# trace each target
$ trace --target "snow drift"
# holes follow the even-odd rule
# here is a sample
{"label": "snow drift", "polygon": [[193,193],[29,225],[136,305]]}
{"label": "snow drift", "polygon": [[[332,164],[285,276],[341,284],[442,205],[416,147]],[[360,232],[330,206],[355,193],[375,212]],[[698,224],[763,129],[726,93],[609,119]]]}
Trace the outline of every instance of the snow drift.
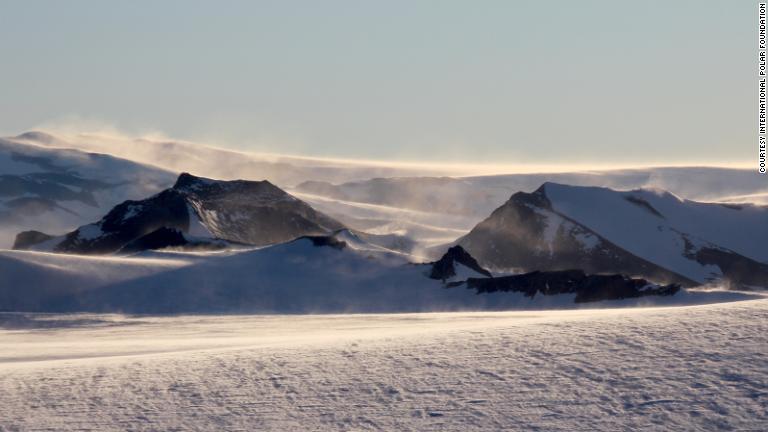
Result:
{"label": "snow drift", "polygon": [[[347,229],[330,236],[308,236],[283,244],[248,250],[196,253],[144,252],[134,257],[110,258],[17,251],[0,252],[0,270],[8,276],[0,280],[0,310],[53,312],[78,311],[145,313],[344,313],[474,310],[492,310],[573,307],[575,299],[586,298],[592,301],[633,299],[637,302],[672,301],[690,299],[690,293],[682,292],[675,286],[660,286],[647,281],[617,276],[601,277],[543,272],[517,279],[493,277],[464,251],[455,249],[436,262],[419,264],[412,263],[409,255],[367,242]],[[504,289],[488,289],[487,283],[504,283]],[[529,284],[531,277],[539,281],[537,286]],[[701,300],[708,295],[696,295]]]}

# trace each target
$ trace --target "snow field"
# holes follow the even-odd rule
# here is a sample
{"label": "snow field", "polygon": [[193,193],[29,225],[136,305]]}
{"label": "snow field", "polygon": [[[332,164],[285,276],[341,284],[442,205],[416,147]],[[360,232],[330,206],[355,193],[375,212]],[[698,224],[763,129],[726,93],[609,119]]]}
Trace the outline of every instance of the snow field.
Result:
{"label": "snow field", "polygon": [[688,307],[531,312],[372,315],[127,317],[123,316],[2,314],[0,337],[0,430],[449,430],[765,430],[768,418],[768,299]]}

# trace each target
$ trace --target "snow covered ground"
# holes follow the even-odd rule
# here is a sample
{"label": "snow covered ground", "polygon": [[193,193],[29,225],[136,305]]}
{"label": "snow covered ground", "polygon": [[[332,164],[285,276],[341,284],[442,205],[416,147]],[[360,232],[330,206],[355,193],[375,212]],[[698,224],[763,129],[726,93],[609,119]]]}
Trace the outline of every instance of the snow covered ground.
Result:
{"label": "snow covered ground", "polygon": [[[465,286],[447,288],[442,281],[428,278],[431,264],[414,265],[408,255],[388,250],[341,231],[336,237],[348,245],[343,249],[314,245],[309,238],[263,248],[204,253],[186,252],[144,252],[140,256],[124,257],[83,256],[25,251],[0,251],[0,310],[46,312],[119,312],[149,314],[190,313],[361,313],[388,312],[440,312],[474,310],[568,309],[576,307],[624,307],[666,305],[688,305],[740,300],[755,297],[754,293],[724,290],[720,287],[682,290],[673,296],[653,296],[601,302],[601,304],[574,304],[575,294],[525,296],[522,292],[496,292],[479,294]],[[467,269],[458,276],[483,277]]]}
{"label": "snow covered ground", "polygon": [[371,315],[176,316],[168,317],[97,315],[0,314],[0,430],[529,430],[766,430],[768,418],[768,298],[698,306],[593,310]]}

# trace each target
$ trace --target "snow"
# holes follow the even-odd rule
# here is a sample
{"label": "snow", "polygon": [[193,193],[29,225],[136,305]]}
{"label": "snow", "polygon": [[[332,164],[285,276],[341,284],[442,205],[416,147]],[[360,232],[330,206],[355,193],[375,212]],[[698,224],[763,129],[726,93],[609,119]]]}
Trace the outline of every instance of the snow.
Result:
{"label": "snow", "polygon": [[[175,173],[181,170],[216,178],[262,180],[266,178],[285,188],[305,180],[358,181],[341,185],[341,189],[350,195],[350,201],[292,192],[316,208],[353,228],[377,234],[400,234],[414,238],[425,248],[452,242],[466,233],[480,220],[518,191],[532,191],[547,180],[579,185],[596,185],[622,189],[642,187],[662,187],[688,199],[760,201],[768,188],[748,170],[692,167],[684,168],[655,168],[606,171],[517,174],[452,178],[444,177],[405,177],[365,180],[386,175],[435,175],[434,170],[389,167],[285,157],[248,154],[208,147],[198,143],[137,139],[87,134],[52,136],[33,132],[21,138],[0,139],[7,152],[0,151],[0,174],[40,172],[40,166],[11,159],[11,151],[20,151],[27,155],[46,158],[56,165],[87,177],[118,185],[114,188],[96,192],[97,208],[70,202],[62,204],[75,215],[60,209],[43,217],[30,218],[21,225],[0,229],[0,246],[10,246],[16,233],[23,230],[34,229],[56,234],[68,231],[102,217],[113,206],[127,199],[142,199],[174,183]],[[389,205],[370,204],[383,196],[392,201]],[[88,153],[73,149],[106,152],[118,157]],[[444,169],[442,174],[465,175],[469,173]],[[714,239],[708,240],[739,251]],[[730,233],[722,233],[723,239],[731,238]],[[739,243],[745,243],[742,234]]]}
{"label": "snow", "polygon": [[[705,266],[685,257],[685,238],[694,239],[699,243],[708,242],[727,248],[758,261],[768,262],[768,252],[757,239],[768,239],[768,224],[764,223],[768,215],[768,209],[749,205],[737,210],[717,204],[708,204],[682,200],[672,194],[649,190],[619,192],[604,188],[590,187],[577,187],[547,183],[544,188],[554,210],[586,226],[608,240],[635,255],[703,283],[721,274],[716,266]],[[629,201],[627,197],[644,201],[663,216],[657,216],[645,207]]]}
{"label": "snow", "polygon": [[768,299],[690,307],[592,310],[377,315],[205,316],[153,317],[149,316],[0,314],[0,405],[0,430],[401,430],[405,431],[534,430],[561,431],[584,430],[763,430],[768,422],[768,358]]}
{"label": "snow", "polygon": [[451,242],[467,233],[478,221],[476,217],[415,210],[382,205],[339,200],[301,192],[291,191],[293,195],[308,203],[314,208],[336,219],[350,227],[376,235],[396,234],[409,237],[424,247],[428,247]]}
{"label": "snow", "polygon": [[706,202],[719,202],[734,200],[744,203],[760,203],[768,191],[768,185],[748,169],[742,169],[715,167],[654,167],[629,169],[597,170],[578,172],[565,172],[530,174],[507,174],[467,177],[462,178],[466,184],[473,186],[475,193],[505,190],[508,196],[517,191],[531,192],[546,182],[551,182],[576,186],[588,186],[605,187],[618,190],[643,189],[659,189],[669,191],[685,199]]}
{"label": "snow", "polygon": [[768,192],[760,192],[756,193],[742,195],[730,196],[723,197],[719,200],[720,202],[737,203],[751,203],[759,205],[768,205]]}
{"label": "snow", "polygon": [[40,303],[49,303],[58,296],[70,293],[77,293],[128,280],[133,280],[190,265],[198,258],[194,255],[169,255],[158,258],[131,258],[81,256],[25,251],[0,251],[0,309],[7,310],[11,304],[16,306],[13,310],[28,310],[39,307]]}
{"label": "snow", "polygon": [[[94,154],[72,149],[47,147],[50,145],[58,145],[61,141],[54,140],[42,145],[34,140],[30,141],[30,139],[12,139],[0,138],[0,175],[53,174],[65,174],[103,186],[92,191],[96,206],[89,202],[58,200],[55,210],[34,215],[25,215],[17,221],[0,225],[0,247],[10,247],[17,233],[27,230],[35,230],[56,234],[70,231],[80,226],[97,220],[103,216],[114,206],[128,199],[141,199],[172,185],[176,177],[174,173],[148,165],[101,154]],[[65,182],[54,182],[56,187],[73,188]]]}
{"label": "snow", "polygon": [[60,244],[67,237],[63,235],[61,236],[55,236],[49,239],[36,244],[29,247],[29,250],[33,251],[48,252],[52,252],[58,244]]}
{"label": "snow", "polygon": [[[365,246],[362,241],[342,249],[326,246],[314,246],[310,240],[303,239],[284,244],[220,253],[146,253],[136,257],[92,257],[21,251],[0,251],[0,304],[7,310],[40,311],[77,310],[124,311],[133,313],[216,312],[311,313],[342,313],[541,309],[601,306],[593,304],[574,304],[574,295],[538,296],[529,298],[520,293],[495,292],[479,295],[463,286],[447,288],[439,281],[426,277],[430,266],[410,263],[410,256],[373,245]],[[671,297],[648,297],[603,303],[604,307],[662,304],[693,304],[751,298],[747,293],[716,291],[686,291]],[[473,272],[458,267],[461,275],[476,276]],[[69,306],[72,300],[88,308]]]}
{"label": "snow", "polygon": [[133,205],[129,205],[122,219],[123,221],[127,221],[134,217],[135,216],[140,213],[143,208],[143,205],[139,204],[135,204]]}
{"label": "snow", "polygon": [[562,218],[550,212],[546,212],[548,217],[545,220],[545,225],[546,225],[542,234],[544,242],[545,242],[549,245],[550,253],[552,253],[552,245],[556,239],[559,232],[564,221]]}
{"label": "snow", "polygon": [[474,270],[460,263],[454,262],[454,267],[456,275],[446,281],[464,281],[470,278],[482,278],[487,276],[481,274]]}
{"label": "snow", "polygon": [[687,199],[709,202],[729,200],[736,196],[741,197],[738,202],[760,202],[768,190],[768,186],[748,170],[711,167],[682,167],[676,168],[660,167],[658,168],[628,169],[599,171],[505,174],[468,177],[415,177],[373,178],[369,180],[321,186],[310,184],[299,187],[302,192],[344,197],[349,202],[384,204],[395,207],[449,214],[471,215],[477,218],[485,217],[502,204],[513,194],[520,191],[531,192],[547,181],[580,186],[598,186],[621,190],[645,188],[658,188],[668,190]]}
{"label": "snow", "polygon": [[[474,225],[508,200],[511,195],[520,191],[533,191],[547,181],[576,185],[609,187],[620,190],[643,188],[650,190],[667,189],[684,198],[702,201],[732,200],[735,194],[741,194],[739,202],[761,202],[760,194],[764,194],[768,187],[745,170],[713,168],[688,167],[684,168],[656,168],[604,171],[539,174],[517,174],[454,178],[419,177],[375,179],[329,186],[330,191],[337,191],[344,199],[314,194],[324,191],[300,188],[290,191],[313,206],[354,228],[382,234],[398,232],[412,237],[426,247],[449,243],[467,233]],[[746,205],[738,219],[748,218],[752,226],[765,217],[765,210]],[[715,243],[725,239],[738,240],[739,245],[745,245],[749,236],[741,232],[732,237],[733,229],[709,240]],[[715,211],[707,220],[706,232],[720,219],[732,221],[738,215]],[[585,239],[585,250],[596,245],[597,238]],[[701,204],[705,210],[716,207],[734,212],[726,207]],[[750,251],[758,250],[753,246]]]}
{"label": "snow", "polygon": [[96,223],[97,224],[91,224],[82,226],[78,230],[78,238],[82,240],[92,240],[100,237],[104,234],[101,228],[100,224]]}
{"label": "snow", "polygon": [[[599,245],[601,240],[595,234],[586,231],[554,212],[528,204],[525,205],[539,215],[543,217],[544,228],[541,237],[550,255],[554,253],[553,246],[559,235],[571,235],[582,245],[584,250],[588,251],[593,249]],[[503,220],[502,216],[499,220]]]}
{"label": "snow", "polygon": [[[45,172],[62,172],[75,173],[84,178],[94,178],[112,184],[136,188],[148,186],[155,190],[154,183],[171,184],[176,176],[170,171],[163,170],[151,165],[136,162],[104,154],[88,153],[83,151],[65,148],[54,148],[40,145],[23,140],[0,138],[0,173],[18,175]],[[20,156],[41,162],[33,163],[19,159]],[[131,185],[123,184],[127,180],[132,181]]]}
{"label": "snow", "polygon": [[201,220],[197,213],[198,209],[193,208],[190,204],[187,204],[187,208],[189,219],[189,228],[187,233],[190,237],[199,238],[214,238],[216,237],[207,227]]}
{"label": "snow", "polygon": [[[684,290],[676,295],[575,305],[573,295],[523,297],[520,293],[477,294],[461,286],[450,288],[425,276],[429,266],[414,264],[415,256],[394,250],[409,235],[423,248],[455,240],[517,191],[532,190],[549,180],[622,189],[647,188],[619,193],[602,189],[547,184],[546,191],[557,213],[539,210],[546,218],[545,240],[551,243],[563,229],[589,250],[599,245],[599,237],[579,229],[566,218],[578,221],[627,251],[702,282],[718,273],[681,256],[687,240],[696,248],[714,243],[767,263],[768,210],[751,205],[727,206],[689,202],[685,199],[764,202],[768,191],[762,178],[747,170],[707,168],[660,168],[580,173],[524,174],[458,178],[398,178],[365,180],[379,175],[436,175],[420,169],[247,154],[187,143],[83,135],[61,138],[30,134],[18,139],[0,139],[0,175],[64,171],[112,185],[94,193],[98,206],[68,201],[51,214],[30,217],[20,226],[0,226],[0,243],[26,228],[57,234],[95,220],[124,199],[141,199],[173,184],[176,170],[222,178],[269,179],[288,187],[304,180],[355,181],[341,186],[347,200],[295,192],[313,207],[375,237],[345,230],[336,234],[347,248],[319,247],[306,239],[269,247],[217,252],[145,252],[133,257],[98,257],[0,250],[0,309],[49,310],[68,307],[63,298],[89,298],[105,309],[150,312],[168,304],[207,315],[156,316],[108,314],[0,313],[0,431],[31,430],[620,430],[764,430],[768,420],[768,299],[761,294],[707,289]],[[245,217],[201,211],[190,205],[190,237],[213,237],[219,223]],[[103,233],[96,223],[80,228],[80,239],[94,239]],[[473,270],[456,263],[457,280],[478,276]],[[108,151],[126,159],[61,147]],[[214,315],[220,312],[269,312],[265,315]],[[663,216],[626,197],[646,202]],[[60,237],[37,246],[47,248]],[[130,208],[126,220],[139,209]]]}
{"label": "snow", "polygon": [[[89,152],[107,153],[121,158],[155,166],[174,172],[190,172],[211,178],[230,180],[242,179],[255,180],[267,179],[282,186],[292,186],[308,179],[335,181],[361,180],[379,176],[416,175],[435,175],[448,173],[452,169],[444,167],[411,167],[395,164],[389,165],[373,162],[330,160],[297,156],[251,153],[215,147],[206,143],[154,138],[139,138],[103,133],[68,133],[57,131],[45,131],[54,136],[53,140],[30,137],[22,141],[52,148],[71,148]],[[463,170],[454,174],[465,174],[470,171]]]}
{"label": "snow", "polygon": [[[768,216],[768,208],[760,207],[747,204],[738,209],[731,208],[718,204],[693,202],[681,199],[671,194],[650,190],[642,190],[617,193],[609,190],[596,188],[578,188],[552,184],[548,184],[546,188],[548,195],[557,209],[573,215],[581,222],[587,219],[594,223],[598,222],[598,217],[605,206],[613,205],[615,214],[610,218],[602,218],[606,225],[620,226],[627,224],[626,217],[637,223],[643,209],[624,199],[628,196],[638,197],[646,201],[663,215],[661,226],[674,228],[760,261],[768,262],[768,250],[760,246],[760,242],[754,239],[768,239],[768,225],[764,222]],[[652,218],[644,218],[647,222],[641,227],[633,225],[634,229],[626,233],[636,239],[649,233],[643,229],[651,224]],[[590,210],[586,207],[596,206]],[[642,234],[636,230],[641,229]],[[581,206],[576,205],[581,201]]]}
{"label": "snow", "polygon": [[[100,222],[81,226],[77,230],[77,238],[81,241],[88,241],[96,239],[104,235]],[[29,247],[29,250],[41,252],[53,252],[60,243],[65,240],[66,236],[62,235],[60,236],[56,236],[44,241],[33,245]]]}
{"label": "snow", "polygon": [[585,250],[591,250],[598,246],[600,242],[599,238],[593,234],[588,232],[579,232],[574,234],[574,237],[581,243]]}
{"label": "snow", "polygon": [[573,226],[559,215],[548,210],[528,205],[528,207],[536,213],[543,217],[544,225],[545,225],[542,234],[542,239],[547,246],[550,254],[552,254],[553,250],[552,246],[557,239],[558,233]]}

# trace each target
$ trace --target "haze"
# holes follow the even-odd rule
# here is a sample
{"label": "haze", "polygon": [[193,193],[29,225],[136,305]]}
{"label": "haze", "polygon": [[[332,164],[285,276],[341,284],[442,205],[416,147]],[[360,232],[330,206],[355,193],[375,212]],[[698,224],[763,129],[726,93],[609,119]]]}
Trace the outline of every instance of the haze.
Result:
{"label": "haze", "polygon": [[467,7],[465,2],[188,2],[97,2],[1,2],[0,53],[3,59],[0,133],[10,136],[30,129],[93,128],[108,124],[135,136],[160,131],[173,137],[249,151],[353,159],[547,165],[751,165],[754,109],[751,75],[755,61],[753,2],[527,2],[487,1]]}

